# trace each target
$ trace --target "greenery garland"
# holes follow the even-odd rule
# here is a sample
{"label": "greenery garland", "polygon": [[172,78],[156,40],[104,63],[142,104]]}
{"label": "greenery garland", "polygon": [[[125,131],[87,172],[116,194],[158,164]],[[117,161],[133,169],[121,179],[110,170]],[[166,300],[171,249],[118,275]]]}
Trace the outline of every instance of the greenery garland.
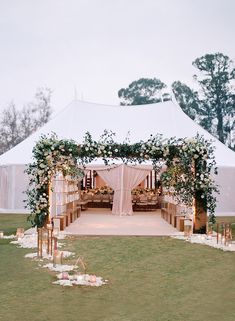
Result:
{"label": "greenery garland", "polygon": [[147,141],[141,141],[132,145],[127,141],[121,144],[114,141],[115,133],[105,130],[99,141],[93,140],[90,133],[86,133],[82,145],[77,145],[73,140],[59,140],[54,133],[51,137],[42,136],[34,148],[33,151],[34,162],[28,166],[27,171],[30,177],[30,187],[27,191],[27,207],[31,210],[31,214],[30,218],[34,226],[43,226],[49,210],[49,184],[55,172],[59,170],[63,172],[64,176],[69,175],[79,178],[82,176],[82,171],[78,169],[77,164],[80,164],[84,166],[97,158],[102,158],[106,166],[112,163],[114,159],[120,159],[125,163],[136,163],[140,164],[146,161],[151,161],[155,170],[159,170],[159,161],[165,161],[167,168],[165,172],[161,175],[162,182],[165,188],[181,202],[188,206],[192,206],[194,197],[200,198],[203,208],[210,213],[211,220],[214,221],[214,214],[216,203],[215,192],[218,192],[217,186],[211,176],[213,169],[216,174],[216,165],[212,143],[199,136],[189,139],[181,139],[171,138],[167,140],[163,139],[162,135],[151,136]]}
{"label": "greenery garland", "polygon": [[29,208],[31,213],[28,219],[30,220],[33,226],[42,227],[47,219],[49,211],[49,191],[51,179],[57,171],[61,171],[63,173],[64,177],[69,176],[75,179],[81,179],[83,172],[77,167],[78,149],[77,144],[72,140],[59,140],[55,134],[52,134],[49,138],[43,134],[33,149],[33,154],[34,162],[28,165],[26,172],[29,176],[29,187],[26,192],[27,196],[26,207]]}

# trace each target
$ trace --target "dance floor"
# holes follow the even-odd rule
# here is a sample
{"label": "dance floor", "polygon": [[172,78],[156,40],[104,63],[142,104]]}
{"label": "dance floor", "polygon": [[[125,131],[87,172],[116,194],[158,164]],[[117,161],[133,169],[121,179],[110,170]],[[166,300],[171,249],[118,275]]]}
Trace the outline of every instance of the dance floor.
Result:
{"label": "dance floor", "polygon": [[126,236],[130,235],[137,236],[162,236],[181,235],[182,233],[177,230],[172,226],[162,219],[160,214],[160,210],[152,212],[134,212],[133,216],[120,216],[112,215],[110,209],[90,209],[82,212],[80,217],[74,222],[68,226],[65,230],[65,234],[82,235],[121,235]]}

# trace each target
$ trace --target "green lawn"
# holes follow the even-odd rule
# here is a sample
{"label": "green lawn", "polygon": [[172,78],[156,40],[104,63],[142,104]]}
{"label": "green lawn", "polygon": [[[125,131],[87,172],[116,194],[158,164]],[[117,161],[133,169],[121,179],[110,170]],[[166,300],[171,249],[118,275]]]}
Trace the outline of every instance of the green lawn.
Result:
{"label": "green lawn", "polygon": [[21,227],[26,229],[31,227],[31,225],[27,220],[28,215],[26,214],[0,214],[0,231],[4,231],[5,236],[6,235],[15,234],[18,227]]}
{"label": "green lawn", "polygon": [[[78,237],[63,241],[67,250],[76,251],[76,255],[84,256],[88,266],[88,273],[95,273],[109,280],[109,284],[99,288],[83,287],[64,288],[50,283],[55,279],[55,274],[46,270],[38,268],[38,262],[23,258],[25,254],[36,250],[24,249],[18,249],[7,240],[0,240],[0,321],[177,321],[202,321],[206,320],[221,321],[235,321],[235,275],[234,271],[235,261],[235,253],[224,252],[209,247],[192,244],[170,238],[154,237]],[[9,216],[8,224],[4,223],[7,232],[13,225],[14,217]],[[0,216],[0,226],[2,226],[2,216]],[[17,224],[24,226],[18,220]]]}

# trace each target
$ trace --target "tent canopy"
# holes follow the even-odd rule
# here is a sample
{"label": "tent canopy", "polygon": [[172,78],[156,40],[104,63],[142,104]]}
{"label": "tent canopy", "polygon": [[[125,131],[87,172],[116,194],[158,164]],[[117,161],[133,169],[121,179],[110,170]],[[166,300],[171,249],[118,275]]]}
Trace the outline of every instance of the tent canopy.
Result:
{"label": "tent canopy", "polygon": [[202,135],[207,139],[213,139],[216,148],[215,153],[217,164],[218,166],[231,167],[235,167],[235,153],[211,135],[187,116],[175,102],[171,101],[153,104],[136,106],[111,106],[98,104],[75,100],[72,102],[44,126],[25,140],[4,154],[0,156],[0,165],[26,164],[32,161],[32,149],[42,134],[49,134],[54,131],[61,139],[65,138],[74,140],[79,143],[82,143],[84,135],[88,130],[94,139],[98,140],[103,133],[105,129],[113,131],[116,135],[116,141],[122,143],[128,135],[131,144],[141,140],[147,140],[151,134],[162,134],[164,138],[176,137],[177,138],[190,138],[198,134]]}
{"label": "tent canopy", "polygon": [[[27,189],[28,176],[24,173],[25,165],[32,161],[32,150],[42,134],[49,134],[53,132],[57,134],[59,139],[72,139],[78,143],[82,143],[85,133],[89,131],[94,139],[98,140],[103,133],[105,129],[110,130],[116,134],[115,140],[121,144],[128,135],[130,143],[147,140],[151,135],[162,134],[164,138],[176,137],[177,138],[192,138],[198,134],[214,141],[216,161],[219,169],[219,173],[215,178],[221,192],[217,197],[217,214],[230,215],[235,213],[235,199],[233,194],[235,189],[235,153],[216,139],[187,116],[176,103],[171,101],[155,104],[136,106],[110,106],[91,103],[76,100],[71,103],[44,126],[25,140],[4,154],[0,156],[0,209],[14,211],[18,209],[23,209],[23,200],[25,196],[22,192]],[[103,163],[99,159],[92,163],[98,164]],[[118,160],[114,163],[119,163]]]}

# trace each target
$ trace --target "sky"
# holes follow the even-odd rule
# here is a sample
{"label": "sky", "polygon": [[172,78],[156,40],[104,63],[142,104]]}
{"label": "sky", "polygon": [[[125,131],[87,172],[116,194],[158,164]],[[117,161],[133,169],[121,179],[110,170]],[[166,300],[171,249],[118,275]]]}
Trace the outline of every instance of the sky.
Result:
{"label": "sky", "polygon": [[4,108],[13,100],[19,110],[25,104],[32,100],[38,87],[49,87],[52,91],[52,105],[55,112],[65,107],[76,97],[82,100],[104,104],[116,105],[120,103],[117,93],[120,88],[128,86],[131,82],[140,78],[158,78],[169,86],[176,79],[194,87],[192,76],[196,71],[191,62],[206,53],[222,52],[235,61],[235,44],[234,40],[235,22],[234,16],[235,8],[235,0],[96,0],[0,0],[0,110]]}

